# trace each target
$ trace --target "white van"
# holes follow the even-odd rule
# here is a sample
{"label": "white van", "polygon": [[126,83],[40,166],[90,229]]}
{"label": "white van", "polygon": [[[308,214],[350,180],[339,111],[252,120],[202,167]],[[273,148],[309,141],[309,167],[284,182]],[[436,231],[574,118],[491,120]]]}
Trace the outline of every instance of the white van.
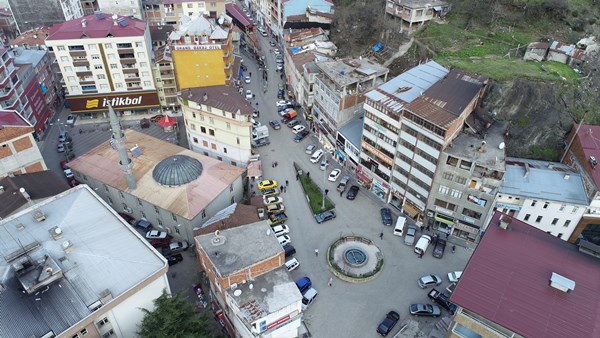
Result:
{"label": "white van", "polygon": [[393,231],[393,234],[399,236],[403,236],[404,232],[405,225],[406,221],[406,218],[402,216],[399,216],[396,223],[395,227]]}
{"label": "white van", "polygon": [[430,236],[426,235],[422,235],[417,242],[417,243],[414,250],[417,254],[425,253],[428,247],[432,240]]}
{"label": "white van", "polygon": [[302,307],[302,311],[305,311],[316,298],[318,294],[317,290],[313,288],[309,288],[303,295],[301,309]]}

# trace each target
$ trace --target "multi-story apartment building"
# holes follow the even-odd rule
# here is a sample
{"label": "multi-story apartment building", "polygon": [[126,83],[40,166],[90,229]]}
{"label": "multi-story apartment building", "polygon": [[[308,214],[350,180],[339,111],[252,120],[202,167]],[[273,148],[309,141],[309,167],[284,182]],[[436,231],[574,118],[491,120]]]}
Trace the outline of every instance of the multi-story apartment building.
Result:
{"label": "multi-story apartment building", "polygon": [[[324,13],[331,16],[334,12],[334,6],[333,1],[327,0],[276,0],[272,1],[258,0],[247,0],[243,3],[249,8],[252,17],[256,17],[259,24],[265,26],[269,32],[278,37],[283,37],[287,22],[289,17],[303,16],[309,13]],[[304,20],[304,28],[309,20]]]}
{"label": "multi-story apartment building", "polygon": [[63,86],[70,109],[74,113],[97,114],[106,112],[109,102],[115,110],[127,115],[136,114],[153,114],[161,111],[152,74],[152,59],[155,55],[151,49],[150,33],[146,23],[141,20],[101,13],[97,13],[77,20],[73,20],[52,26],[46,44],[58,63],[64,82]]}
{"label": "multi-story apartment building", "polygon": [[98,10],[107,13],[112,13],[121,16],[133,17],[139,19],[143,19],[143,14],[141,0],[130,0],[126,1],[120,0],[96,0],[97,4]]}
{"label": "multi-story apartment building", "polygon": [[29,121],[16,111],[12,111],[0,110],[0,147],[0,177],[48,170],[35,139],[33,127]]}
{"label": "multi-story apartment building", "polygon": [[14,18],[11,11],[7,8],[2,8],[0,11],[0,36],[1,40],[5,45],[9,41],[13,39],[18,35],[17,26]]}
{"label": "multi-story apartment building", "polygon": [[400,19],[400,25],[401,29],[417,29],[427,22],[439,17],[443,17],[450,9],[450,6],[447,2],[438,0],[386,0],[386,13],[393,17],[395,19]]}
{"label": "multi-story apartment building", "polygon": [[496,205],[497,209],[524,222],[564,240],[568,240],[574,231],[589,206],[581,174],[566,165],[558,163],[517,158],[506,158],[506,170],[503,183],[500,187]]}
{"label": "multi-story apartment building", "polygon": [[44,121],[38,121],[33,114],[33,109],[31,103],[24,94],[23,84],[17,73],[18,69],[14,64],[14,60],[11,56],[12,52],[7,49],[0,49],[0,110],[15,110],[20,113],[23,117],[29,121],[34,128],[34,138],[38,140],[37,130],[44,130]]}
{"label": "multi-story apartment building", "polygon": [[457,136],[448,147],[444,149],[437,163],[437,169],[433,178],[433,184],[427,204],[427,225],[438,231],[472,241],[476,241],[487,225],[493,213],[497,194],[504,176],[505,164],[505,151],[504,134],[507,123],[497,122],[475,134],[471,128]]}
{"label": "multi-story apartment building", "polygon": [[596,337],[600,315],[597,296],[600,292],[600,262],[597,251],[589,255],[584,253],[590,249],[564,242],[513,217],[497,212],[488,226],[486,233],[472,254],[450,299],[458,308],[450,323],[445,336],[450,338],[477,337],[544,337],[551,338],[574,337]]}
{"label": "multi-story apartment building", "polygon": [[20,33],[40,27],[45,26],[50,26],[54,24],[75,19],[80,18],[84,15],[80,0],[46,0],[42,1],[34,0],[9,0],[9,8],[14,16],[17,27]]}
{"label": "multi-story apartment building", "polygon": [[394,205],[401,205],[404,213],[420,221],[424,217],[427,201],[432,187],[434,174],[443,150],[460,134],[466,120],[478,103],[483,93],[487,79],[456,70],[448,71],[435,62],[431,61],[426,64],[418,66],[404,73],[366,94],[364,127],[361,147],[360,164],[357,169],[357,175],[359,182],[370,189],[379,198]]}
{"label": "multi-story apartment building", "polygon": [[600,246],[600,169],[598,165],[600,157],[600,126],[580,124],[574,124],[571,131],[566,139],[566,146],[563,152],[563,157],[562,162],[577,170],[582,175],[585,190],[589,205],[580,221],[577,225],[568,241],[574,244],[580,237],[595,244]]}
{"label": "multi-story apartment building", "polygon": [[216,20],[200,15],[189,17],[185,14],[181,19],[181,23],[179,29],[171,33],[169,37],[176,71],[177,81],[180,90],[190,88],[224,85],[229,83],[232,78],[234,58],[232,43],[231,23],[225,15]]}
{"label": "multi-story apartment building", "polygon": [[210,282],[212,298],[225,315],[225,319],[233,325],[236,337],[252,338],[257,337],[298,337],[303,315],[302,310],[302,296],[297,287],[284,266],[285,259],[283,250],[266,221],[265,220],[195,237],[195,246],[199,264],[206,273]]}
{"label": "multi-story apartment building", "polygon": [[319,62],[315,64],[319,69],[319,73],[316,77],[314,84],[314,99],[312,109],[312,113],[315,122],[313,127],[321,142],[329,149],[334,149],[336,142],[335,138],[339,127],[352,118],[362,112],[363,103],[365,99],[365,92],[386,82],[389,69],[367,59],[345,59],[331,61]]}
{"label": "multi-story apartment building", "polygon": [[83,11],[83,15],[91,15],[95,13],[95,12],[99,10],[98,3],[96,0],[80,0]]}
{"label": "multi-story apartment building", "polygon": [[163,0],[163,17],[166,24],[171,24],[175,25],[179,24],[178,20],[183,15],[191,17],[197,15],[201,15],[216,19],[221,13],[225,13],[225,8],[226,0],[211,0],[207,1],[201,0]]}
{"label": "multi-story apartment building", "polygon": [[140,233],[124,222],[114,210],[97,196],[91,188],[84,184],[37,203],[0,221],[1,238],[0,247],[4,259],[0,260],[2,295],[0,311],[13,319],[0,321],[0,331],[3,337],[134,337],[145,314],[144,309],[154,311],[153,301],[164,292],[171,293],[167,277],[168,265],[166,259],[156,251]]}
{"label": "multi-story apartment building", "polygon": [[159,48],[155,51],[155,56],[152,70],[155,83],[157,90],[160,103],[163,111],[172,111],[177,112],[181,109],[177,97],[177,86],[175,78],[175,70],[170,47],[166,45]]}
{"label": "multi-story apartment building", "polygon": [[164,0],[141,0],[142,9],[144,18],[150,26],[156,26],[161,24],[166,23],[165,17],[164,6],[163,7]]}
{"label": "multi-story apartment building", "polygon": [[68,163],[79,182],[84,183],[95,189],[101,198],[118,211],[128,214],[137,219],[143,218],[151,222],[153,226],[189,243],[193,241],[193,229],[199,226],[219,211],[243,198],[243,185],[245,178],[245,170],[136,131],[129,129],[124,133],[126,140],[123,141],[130,157],[131,171],[135,186],[131,188],[122,167],[118,151],[113,148],[111,143],[105,142]]}
{"label": "multi-story apartment building", "polygon": [[246,166],[251,155],[252,127],[251,119],[253,110],[250,104],[246,101],[234,86],[214,86],[212,87],[194,88],[182,91],[179,101],[183,112],[190,149],[201,154],[242,167]]}
{"label": "multi-story apartment building", "polygon": [[35,48],[21,47],[11,48],[10,52],[13,54],[15,66],[19,67],[18,75],[22,82],[24,89],[24,93],[32,107],[32,114],[30,120],[34,124],[38,138],[41,138],[45,132],[51,118],[57,110],[60,103],[60,95],[56,91],[56,81],[51,67],[52,60],[45,46],[38,46]]}

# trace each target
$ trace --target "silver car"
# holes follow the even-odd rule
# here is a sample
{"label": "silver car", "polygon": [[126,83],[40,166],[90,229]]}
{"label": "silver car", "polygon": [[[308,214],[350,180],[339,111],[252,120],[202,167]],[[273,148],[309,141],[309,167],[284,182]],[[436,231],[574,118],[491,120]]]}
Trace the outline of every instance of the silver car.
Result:
{"label": "silver car", "polygon": [[412,246],[413,245],[415,241],[415,237],[417,229],[414,225],[409,225],[406,231],[406,234],[404,240],[404,244]]}
{"label": "silver car", "polygon": [[436,275],[426,275],[421,277],[418,281],[418,285],[422,288],[424,289],[431,286],[437,286],[441,284],[442,283],[442,279],[440,276]]}

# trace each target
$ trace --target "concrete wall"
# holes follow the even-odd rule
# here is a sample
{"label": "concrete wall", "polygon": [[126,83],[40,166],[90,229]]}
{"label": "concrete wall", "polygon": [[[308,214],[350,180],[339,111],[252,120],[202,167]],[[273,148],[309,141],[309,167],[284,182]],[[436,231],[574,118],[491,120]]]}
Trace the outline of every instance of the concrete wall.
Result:
{"label": "concrete wall", "polygon": [[47,170],[47,167],[31,132],[18,136],[16,134],[14,138],[0,144],[0,178],[12,173],[27,173]]}
{"label": "concrete wall", "polygon": [[81,17],[83,16],[83,11],[79,0],[65,0],[66,10],[61,6],[61,0],[45,0],[41,1],[33,0],[8,0],[9,4],[19,30],[23,32],[43,26],[50,26],[56,23],[61,23],[65,21]]}

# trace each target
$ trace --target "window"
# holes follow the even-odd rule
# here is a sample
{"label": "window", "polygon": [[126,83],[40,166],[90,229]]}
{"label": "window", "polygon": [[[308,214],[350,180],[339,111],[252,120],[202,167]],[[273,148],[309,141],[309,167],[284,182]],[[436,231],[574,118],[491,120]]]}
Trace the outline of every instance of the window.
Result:
{"label": "window", "polygon": [[461,161],[459,168],[466,170],[470,170],[473,162],[462,160]]}
{"label": "window", "polygon": [[558,221],[558,218],[554,218],[551,224],[552,225],[556,225]]}
{"label": "window", "polygon": [[147,87],[151,86],[151,82],[149,81],[144,81],[144,86]]}
{"label": "window", "polygon": [[92,60],[98,60],[100,59],[100,55],[96,54],[94,54],[91,56]]}
{"label": "window", "polygon": [[138,205],[140,206],[144,205],[142,203],[142,200],[139,198],[137,198]]}
{"label": "window", "polygon": [[70,61],[69,60],[69,57],[67,56],[61,56],[61,61],[66,62]]}
{"label": "window", "polygon": [[101,65],[94,65],[94,69],[99,70],[103,69],[103,66]]}
{"label": "window", "polygon": [[135,45],[137,48],[141,48],[142,46],[142,42],[136,42]]}
{"label": "window", "polygon": [[560,210],[561,212],[564,211],[564,210],[566,206],[567,205],[563,204],[560,206],[559,212]]}
{"label": "window", "polygon": [[535,221],[536,223],[540,223],[542,221],[543,217],[544,216],[538,216]]}
{"label": "window", "polygon": [[456,166],[458,163],[458,159],[450,156],[448,156],[446,163],[447,165],[451,166],[456,167]]}
{"label": "window", "polygon": [[107,43],[106,45],[105,43],[105,48],[108,49],[112,49],[112,44],[111,43]]}
{"label": "window", "polygon": [[436,199],[434,202],[435,205],[449,210],[454,211],[456,210],[456,205],[439,199]]}
{"label": "window", "polygon": [[123,192],[119,191],[119,194],[121,198],[124,198],[124,196]]}
{"label": "window", "polygon": [[122,88],[123,86],[123,84],[121,83],[117,83],[115,84],[116,88]]}
{"label": "window", "polygon": [[443,178],[447,180],[452,181],[454,176],[453,174],[448,172],[444,172],[443,174]]}
{"label": "window", "polygon": [[[196,125],[192,123],[190,124],[191,130],[194,130],[195,132],[196,128]],[[201,128],[203,128],[202,126]]]}
{"label": "window", "polygon": [[549,204],[549,202],[545,202],[543,208],[546,209],[548,208]]}
{"label": "window", "polygon": [[162,220],[161,219],[157,219],[157,223],[159,226],[163,226]]}
{"label": "window", "polygon": [[572,211],[570,212],[572,213],[576,213],[578,211],[578,207],[573,207]]}
{"label": "window", "polygon": [[108,58],[109,60],[113,60],[116,59],[116,55],[111,53],[112,54],[108,54]]}
{"label": "window", "polygon": [[202,133],[206,134],[206,128],[202,126],[201,127],[200,129]]}
{"label": "window", "polygon": [[438,190],[439,193],[444,194],[448,194],[450,189],[448,189],[450,188],[442,185],[441,184]]}
{"label": "window", "polygon": [[238,146],[240,144],[240,140],[238,136],[236,139]]}
{"label": "window", "polygon": [[68,76],[67,79],[68,82],[75,82],[77,81],[75,77],[71,76]]}
{"label": "window", "polygon": [[233,193],[234,187],[233,189],[233,184],[230,184],[229,188],[231,189],[229,189],[231,193],[232,191]]}
{"label": "window", "polygon": [[97,79],[101,80],[105,80],[106,78],[107,77],[103,74],[98,74],[97,77]]}
{"label": "window", "polygon": [[193,142],[197,144],[198,142],[198,138],[194,137],[193,138]]}
{"label": "window", "polygon": [[570,225],[571,221],[570,220],[566,220],[563,226],[564,227],[568,227]]}
{"label": "window", "polygon": [[76,92],[77,90],[78,92],[79,87],[75,86],[70,86],[69,88],[69,92],[72,93]]}
{"label": "window", "polygon": [[104,190],[107,192],[109,192],[108,186],[105,184],[103,184]]}
{"label": "window", "polygon": [[100,89],[108,89],[108,85],[106,84],[100,84]]}
{"label": "window", "polygon": [[121,74],[117,73],[113,73],[113,79],[121,79]]}
{"label": "window", "polygon": [[91,50],[96,50],[97,48],[96,44],[88,44],[88,49]]}
{"label": "window", "polygon": [[215,136],[215,131],[213,129],[209,129],[209,135],[211,136]]}
{"label": "window", "polygon": [[223,149],[224,153],[227,153],[227,148],[224,147]]}
{"label": "window", "polygon": [[454,189],[452,189],[451,195],[453,198],[460,199],[462,196],[462,192],[458,190]]}
{"label": "window", "polygon": [[180,234],[180,232],[179,228],[175,228],[175,232],[178,234]]}
{"label": "window", "polygon": [[148,67],[148,64],[146,62],[142,62],[139,64],[140,68]]}
{"label": "window", "polygon": [[228,121],[226,124],[226,127],[229,131],[231,129],[231,125]]}
{"label": "window", "polygon": [[204,218],[206,217],[206,211],[204,210],[202,210],[201,217]]}
{"label": "window", "polygon": [[114,333],[113,329],[110,329],[110,330],[103,334],[102,337],[104,338],[108,338],[114,335]]}
{"label": "window", "polygon": [[159,210],[157,206],[154,206],[155,213],[157,213],[158,215],[159,211]]}
{"label": "window", "polygon": [[172,214],[172,219],[175,221],[177,221],[177,217],[173,212]]}
{"label": "window", "polygon": [[81,330],[80,333],[80,334],[84,336],[88,334],[88,332],[86,328],[85,328]]}
{"label": "window", "polygon": [[457,176],[455,180],[455,182],[456,182],[463,185],[466,184],[467,180],[467,178],[463,177]]}
{"label": "window", "polygon": [[116,64],[110,64],[110,68],[113,69],[118,69],[118,65]]}
{"label": "window", "polygon": [[109,321],[107,317],[105,317],[96,323],[99,328],[103,326],[108,323],[109,323]]}
{"label": "window", "polygon": [[211,117],[209,117],[209,122],[210,124],[214,124],[214,119]]}
{"label": "window", "polygon": [[534,200],[531,202],[531,206],[534,207],[535,207],[535,206],[537,202],[538,201]]}
{"label": "window", "polygon": [[231,197],[231,199],[230,204],[234,204],[235,202],[235,197]]}
{"label": "window", "polygon": [[142,76],[145,77],[149,77],[150,76],[149,72],[144,72],[146,71],[142,72]]}
{"label": "window", "polygon": [[[211,143],[211,147],[213,150],[217,150],[217,145],[213,143]],[[220,159],[219,159],[220,161],[222,160]]]}
{"label": "window", "polygon": [[63,46],[57,46],[57,50],[60,51],[65,51],[65,47]]}
{"label": "window", "polygon": [[524,221],[529,221],[531,215],[530,214],[526,214],[524,218]]}
{"label": "window", "polygon": [[563,234],[564,233],[560,233],[557,235],[558,238],[562,238]]}
{"label": "window", "polygon": [[67,66],[65,68],[64,66],[65,72],[72,72],[72,67],[68,66]]}
{"label": "window", "polygon": [[[203,143],[203,147],[208,148],[209,144],[208,146],[208,141],[204,140],[203,139],[202,145]],[[204,152],[205,156],[208,156],[208,153],[206,152]]]}

